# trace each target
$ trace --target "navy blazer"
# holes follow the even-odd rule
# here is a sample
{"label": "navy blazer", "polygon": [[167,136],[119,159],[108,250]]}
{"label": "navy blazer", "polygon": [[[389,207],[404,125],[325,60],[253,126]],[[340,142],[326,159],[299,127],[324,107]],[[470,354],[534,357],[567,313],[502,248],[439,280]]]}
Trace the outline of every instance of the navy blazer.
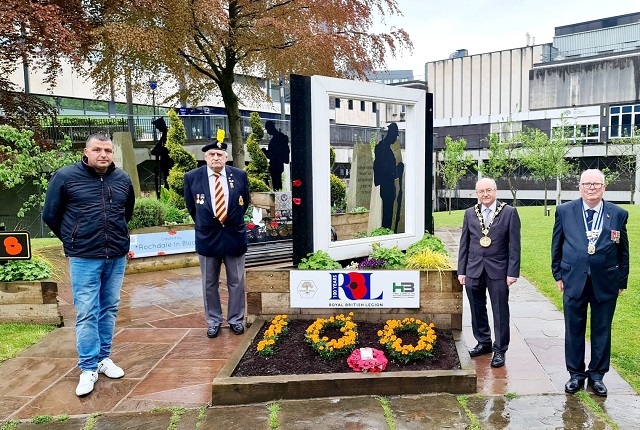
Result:
{"label": "navy blazer", "polygon": [[[520,221],[517,211],[514,207],[506,205],[494,219],[490,227],[488,236],[491,240],[491,245],[485,248],[480,245],[480,240],[483,236],[480,223],[476,214],[475,205],[465,210],[458,257],[458,274],[473,278],[479,278],[485,269],[489,278],[496,280],[509,277],[518,278],[520,273],[521,243],[520,238]],[[498,200],[496,208],[500,205]]]}
{"label": "navy blazer", "polygon": [[[602,210],[603,214],[602,231],[596,243],[596,249],[594,254],[588,254],[588,243],[583,215],[583,202],[581,198],[561,205],[556,208],[551,250],[553,276],[556,281],[562,279],[564,286],[564,291],[567,296],[576,299],[580,297],[586,282],[588,269],[590,269],[592,284],[595,297],[598,302],[613,300],[617,298],[620,289],[627,289],[629,269],[629,245],[626,226],[628,216],[628,212],[616,205],[603,200]],[[621,234],[617,243],[611,238],[614,230]]]}
{"label": "navy blazer", "polygon": [[236,256],[244,254],[247,249],[247,239],[244,215],[250,203],[249,187],[247,173],[243,170],[229,166],[225,166],[229,192],[228,201],[227,218],[224,225],[215,217],[215,213],[212,205],[207,166],[204,165],[185,174],[184,181],[184,196],[187,209],[195,223],[195,245],[197,253],[204,256],[221,258],[225,255]]}

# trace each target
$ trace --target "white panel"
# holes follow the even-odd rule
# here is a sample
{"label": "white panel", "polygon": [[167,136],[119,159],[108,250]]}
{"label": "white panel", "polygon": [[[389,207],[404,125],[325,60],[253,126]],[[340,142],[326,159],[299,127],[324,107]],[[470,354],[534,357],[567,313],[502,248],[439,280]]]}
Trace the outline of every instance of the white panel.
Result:
{"label": "white panel", "polygon": [[472,66],[471,67],[471,73],[470,77],[471,85],[471,111],[469,114],[470,117],[476,116],[481,114],[481,95],[482,87],[481,64],[482,56],[472,56],[470,58]]}
{"label": "white panel", "polygon": [[462,116],[462,81],[463,77],[462,68],[462,59],[458,58],[456,59],[449,60],[452,66],[452,96],[451,100],[452,104],[452,117],[458,117]]}
{"label": "white panel", "polygon": [[490,114],[501,114],[500,104],[501,98],[501,52],[495,52],[490,54],[491,64],[491,79],[490,106]]}
{"label": "white panel", "polygon": [[472,102],[472,79],[473,75],[472,64],[472,57],[462,57],[462,80],[461,84],[462,86],[461,109],[461,116],[466,117],[471,116]]}
{"label": "white panel", "polygon": [[506,116],[511,112],[510,107],[512,95],[512,82],[511,59],[511,51],[502,51],[500,54],[500,104],[499,113]]}
{"label": "white panel", "polygon": [[522,74],[522,53],[523,49],[515,49],[511,51],[511,95],[510,99],[509,112],[514,113],[522,109],[522,93],[523,89]]}
{"label": "white panel", "polygon": [[453,69],[451,61],[443,61],[443,68],[444,100],[444,108],[443,113],[444,117],[453,117],[453,90],[452,86],[453,80]]}
{"label": "white panel", "polygon": [[329,146],[330,142],[329,119],[329,97],[338,97],[406,105],[405,156],[404,155],[406,177],[419,179],[405,182],[405,233],[376,237],[376,241],[387,247],[398,245],[402,250],[422,238],[425,229],[424,218],[425,195],[424,191],[425,163],[425,134],[426,92],[422,90],[319,76],[311,76],[311,98],[313,181],[312,188],[315,207],[327,209],[314,211],[313,217],[314,233],[314,251],[326,250],[336,261],[369,255],[371,251],[371,238],[354,239],[335,242],[330,241],[331,234],[329,173]]}
{"label": "white panel", "polygon": [[481,68],[481,72],[482,76],[481,81],[482,86],[481,89],[481,110],[480,115],[489,115],[491,111],[491,54],[482,54]]}

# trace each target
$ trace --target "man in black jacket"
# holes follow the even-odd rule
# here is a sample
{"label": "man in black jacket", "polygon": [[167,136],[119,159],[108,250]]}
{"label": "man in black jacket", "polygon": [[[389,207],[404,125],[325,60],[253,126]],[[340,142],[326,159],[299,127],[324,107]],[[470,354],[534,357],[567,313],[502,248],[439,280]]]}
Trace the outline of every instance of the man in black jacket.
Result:
{"label": "man in black jacket", "polygon": [[113,164],[113,143],[107,135],[95,134],[88,137],[82,161],[66,167],[56,172],[49,183],[42,218],[63,244],[65,255],[69,258],[70,274],[74,305],[77,311],[76,326],[77,349],[79,357],[78,365],[82,372],[75,394],[82,396],[91,393],[100,372],[111,378],[121,378],[125,372],[110,359],[111,347],[130,242],[127,224],[133,214],[135,199],[133,186],[129,175]]}

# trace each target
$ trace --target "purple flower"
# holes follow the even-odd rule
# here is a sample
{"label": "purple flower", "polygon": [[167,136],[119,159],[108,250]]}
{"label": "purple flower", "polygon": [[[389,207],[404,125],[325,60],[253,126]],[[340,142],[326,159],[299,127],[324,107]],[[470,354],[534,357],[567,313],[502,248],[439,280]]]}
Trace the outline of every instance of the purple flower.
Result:
{"label": "purple flower", "polygon": [[362,270],[375,269],[379,269],[384,267],[388,262],[387,260],[374,258],[372,257],[373,258],[368,258],[364,260],[358,265],[358,269]]}

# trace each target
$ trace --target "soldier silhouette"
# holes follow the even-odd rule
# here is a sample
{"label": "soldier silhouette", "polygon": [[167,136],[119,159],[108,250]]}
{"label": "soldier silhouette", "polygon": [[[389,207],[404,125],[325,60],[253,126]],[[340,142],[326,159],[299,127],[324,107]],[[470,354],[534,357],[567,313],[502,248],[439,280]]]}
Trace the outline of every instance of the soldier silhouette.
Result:
{"label": "soldier silhouette", "polygon": [[373,165],[374,181],[374,186],[380,186],[380,196],[382,200],[382,219],[381,226],[385,228],[392,229],[393,208],[396,197],[396,193],[395,180],[397,176],[397,172],[396,159],[391,146],[397,140],[398,134],[398,128],[396,123],[391,123],[388,127],[387,135],[377,144],[374,151],[375,157]]}
{"label": "soldier silhouette", "polygon": [[282,174],[284,171],[284,164],[289,164],[289,155],[288,136],[276,129],[275,125],[273,121],[266,121],[265,128],[268,134],[272,136],[267,149],[262,148],[265,155],[269,160],[269,171],[272,181],[272,186],[274,191],[282,189]]}

